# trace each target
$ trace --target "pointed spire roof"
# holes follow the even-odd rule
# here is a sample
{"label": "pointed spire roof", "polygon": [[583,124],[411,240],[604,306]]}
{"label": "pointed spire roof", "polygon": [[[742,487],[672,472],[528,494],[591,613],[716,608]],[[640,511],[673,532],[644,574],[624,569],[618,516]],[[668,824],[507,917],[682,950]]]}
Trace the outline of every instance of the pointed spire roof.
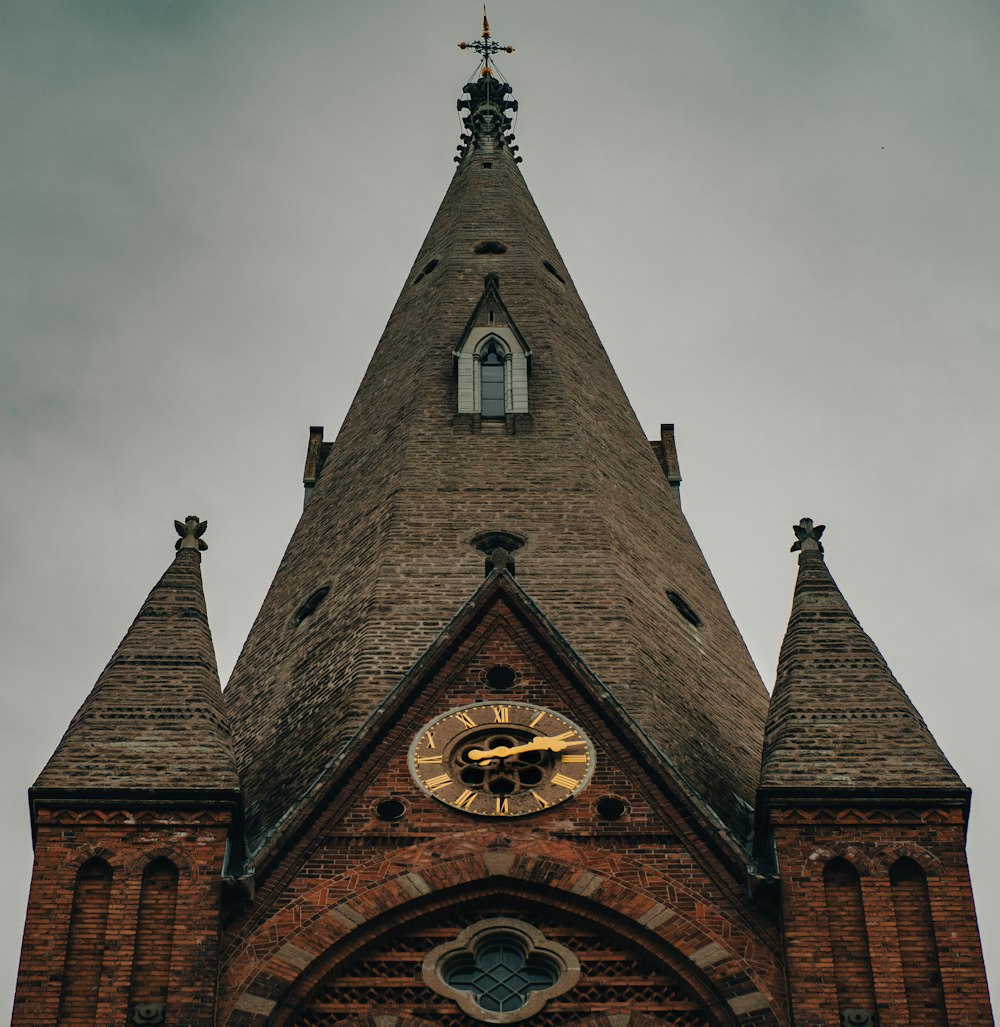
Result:
{"label": "pointed spire roof", "polygon": [[[510,88],[485,75],[466,88],[467,132],[455,174],[410,271],[349,412],[328,455],[225,693],[245,790],[251,851],[265,839],[321,765],[344,746],[466,601],[481,578],[483,562],[474,540],[495,531],[525,540],[516,553],[518,577],[561,632],[717,813],[739,833],[757,789],[767,694],[660,465],[632,409],[520,171],[509,128]],[[530,357],[526,410],[491,422],[459,413],[460,347],[489,277]],[[682,596],[695,620],[683,616],[671,595]]]}
{"label": "pointed spire roof", "polygon": [[913,797],[923,791],[963,794],[967,791],[871,638],[865,633],[827,568],[820,539],[824,529],[807,518],[795,526],[799,564],[790,619],[780,653],[775,688],[768,713],[761,780],[763,794],[796,790],[837,794],[902,791]]}
{"label": "pointed spire roof", "polygon": [[134,621],[30,792],[34,802],[50,799],[78,800],[129,795],[160,800],[213,793],[237,794],[239,783],[208,621],[200,567],[205,523],[193,517],[178,523],[177,555],[146,599]]}

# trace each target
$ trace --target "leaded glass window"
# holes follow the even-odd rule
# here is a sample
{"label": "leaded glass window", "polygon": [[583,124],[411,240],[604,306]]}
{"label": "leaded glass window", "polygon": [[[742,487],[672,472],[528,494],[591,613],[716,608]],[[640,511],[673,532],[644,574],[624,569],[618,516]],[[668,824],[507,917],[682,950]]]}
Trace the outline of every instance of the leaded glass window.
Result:
{"label": "leaded glass window", "polygon": [[481,384],[481,416],[486,417],[502,417],[506,414],[505,399],[505,370],[503,357],[495,343],[491,343],[482,356],[480,364]]}
{"label": "leaded glass window", "polygon": [[494,1012],[510,1012],[522,1008],[528,1000],[530,993],[552,987],[558,978],[558,971],[553,962],[540,953],[534,953],[529,957],[524,948],[516,939],[500,935],[477,947],[475,954],[463,954],[451,960],[444,966],[442,975],[446,983],[457,990],[471,992],[482,1009]]}

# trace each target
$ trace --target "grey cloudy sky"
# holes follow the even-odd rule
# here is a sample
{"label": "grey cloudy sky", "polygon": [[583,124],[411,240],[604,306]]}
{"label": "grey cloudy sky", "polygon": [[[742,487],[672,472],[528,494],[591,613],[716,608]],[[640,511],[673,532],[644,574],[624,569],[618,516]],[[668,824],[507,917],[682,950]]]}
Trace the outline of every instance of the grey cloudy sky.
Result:
{"label": "grey cloudy sky", "polygon": [[[769,687],[795,578],[789,525],[805,514],[827,523],[827,560],[848,598],[965,780],[974,788],[969,851],[989,966],[1000,965],[1000,785],[996,752],[998,563],[993,520],[1000,504],[997,470],[1000,282],[1000,5],[969,0],[654,0],[494,0],[490,15],[498,38],[519,48],[500,64],[522,105],[517,130],[526,178],[650,438],[663,420],[677,422],[686,511]],[[2,584],[2,857],[7,883],[0,901],[0,1001],[9,1007],[31,867],[26,791],[172,553],[172,518],[195,512],[211,520],[204,574],[222,675],[231,668],[297,518],[307,426],[338,427],[449,178],[459,129],[454,101],[474,64],[453,45],[478,31],[478,4],[455,0],[351,3],[317,0],[9,0],[0,7],[0,494]]]}

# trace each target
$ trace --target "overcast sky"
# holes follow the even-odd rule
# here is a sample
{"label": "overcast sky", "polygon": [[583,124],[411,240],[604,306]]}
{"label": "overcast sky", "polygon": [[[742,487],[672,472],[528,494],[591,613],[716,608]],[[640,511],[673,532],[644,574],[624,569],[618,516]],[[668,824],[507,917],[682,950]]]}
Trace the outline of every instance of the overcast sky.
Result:
{"label": "overcast sky", "polygon": [[[796,574],[790,525],[806,514],[827,524],[827,560],[843,591],[974,794],[968,849],[989,965],[1000,965],[1000,784],[996,751],[998,578],[996,531],[1000,288],[1000,6],[993,0],[649,0],[494,0],[490,14],[497,39],[518,49],[500,63],[518,98],[522,170],[650,438],[663,420],[677,423],[685,509],[769,688]],[[477,33],[480,7],[464,0],[350,3],[321,0],[7,0],[0,8],[0,440],[3,694],[0,854],[8,881],[0,901],[0,1001],[9,1009],[30,871],[27,790],[173,552],[173,519],[193,512],[210,520],[204,568],[210,615],[225,680],[301,509],[301,473],[309,424],[337,430],[452,171],[459,130],[454,101],[475,64],[454,43]]]}

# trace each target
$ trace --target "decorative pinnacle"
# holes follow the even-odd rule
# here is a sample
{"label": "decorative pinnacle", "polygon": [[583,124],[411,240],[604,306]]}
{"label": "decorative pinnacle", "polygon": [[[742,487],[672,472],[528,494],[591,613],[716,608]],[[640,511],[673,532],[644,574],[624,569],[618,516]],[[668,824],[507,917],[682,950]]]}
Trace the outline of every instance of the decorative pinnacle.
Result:
{"label": "decorative pinnacle", "polygon": [[483,28],[480,40],[470,43],[463,41],[458,44],[460,49],[474,49],[481,56],[483,65],[480,77],[492,77],[491,59],[497,52],[514,53],[514,47],[509,45],[503,46],[497,43],[492,39],[491,32],[486,12],[486,5],[484,4]]}
{"label": "decorative pinnacle", "polygon": [[208,521],[200,521],[197,515],[188,515],[184,522],[174,521],[175,530],[180,537],[175,544],[175,549],[179,551],[183,549],[195,549],[201,551],[207,550],[208,546],[201,538],[208,526]]}
{"label": "decorative pinnacle", "polygon": [[470,97],[458,99],[457,108],[460,113],[467,109],[469,113],[462,117],[463,131],[454,161],[461,164],[464,157],[473,149],[486,150],[509,149],[515,163],[520,163],[522,158],[516,154],[518,149],[512,129],[512,117],[518,106],[517,101],[509,98],[511,86],[495,77],[492,62],[493,55],[501,51],[512,53],[515,48],[498,44],[492,39],[484,5],[484,20],[481,40],[471,43],[463,42],[458,44],[461,49],[473,49],[481,56],[481,75],[467,83],[463,90]]}
{"label": "decorative pinnacle", "polygon": [[825,529],[825,525],[814,525],[812,518],[802,518],[798,525],[792,526],[797,540],[791,547],[791,552],[800,551],[804,552],[811,551],[822,553],[824,548],[820,539]]}

